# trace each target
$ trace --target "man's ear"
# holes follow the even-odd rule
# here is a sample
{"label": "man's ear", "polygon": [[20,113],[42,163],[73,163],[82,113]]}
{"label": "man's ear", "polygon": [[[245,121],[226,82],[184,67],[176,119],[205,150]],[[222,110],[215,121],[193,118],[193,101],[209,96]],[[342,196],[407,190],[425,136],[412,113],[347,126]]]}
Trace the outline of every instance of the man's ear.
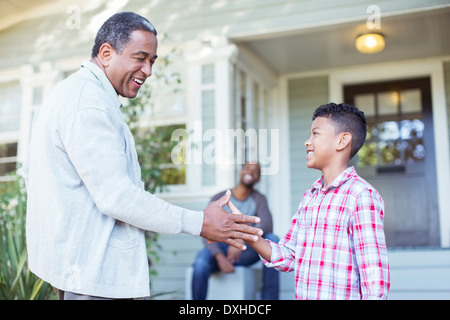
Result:
{"label": "man's ear", "polygon": [[352,137],[352,135],[348,132],[343,132],[345,133],[341,133],[338,141],[337,148],[335,148],[339,151],[343,150],[347,147],[351,147]]}
{"label": "man's ear", "polygon": [[113,55],[115,52],[111,45],[108,43],[104,43],[100,48],[97,56],[104,68],[108,67],[111,59]]}

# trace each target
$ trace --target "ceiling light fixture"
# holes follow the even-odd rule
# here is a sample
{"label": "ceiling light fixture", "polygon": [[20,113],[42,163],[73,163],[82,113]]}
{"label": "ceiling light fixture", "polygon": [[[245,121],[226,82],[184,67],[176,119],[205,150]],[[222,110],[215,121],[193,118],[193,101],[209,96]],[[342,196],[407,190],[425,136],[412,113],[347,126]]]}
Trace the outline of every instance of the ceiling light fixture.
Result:
{"label": "ceiling light fixture", "polygon": [[364,34],[357,37],[356,40],[356,47],[358,51],[364,54],[372,54],[380,52],[384,49],[385,45],[385,40],[383,35],[378,33],[367,33],[369,34]]}

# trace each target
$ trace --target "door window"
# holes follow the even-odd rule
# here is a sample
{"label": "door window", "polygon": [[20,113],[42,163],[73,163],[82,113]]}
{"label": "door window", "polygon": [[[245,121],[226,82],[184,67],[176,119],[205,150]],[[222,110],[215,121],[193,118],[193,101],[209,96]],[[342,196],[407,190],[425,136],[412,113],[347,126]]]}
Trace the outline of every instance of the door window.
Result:
{"label": "door window", "polygon": [[368,131],[365,144],[358,154],[358,166],[362,167],[367,166],[400,166],[408,163],[423,162],[426,155],[426,150],[423,138],[425,126],[423,120],[421,104],[421,91],[418,89],[408,89],[406,90],[397,90],[356,94],[354,97],[354,104],[360,108],[366,114]]}

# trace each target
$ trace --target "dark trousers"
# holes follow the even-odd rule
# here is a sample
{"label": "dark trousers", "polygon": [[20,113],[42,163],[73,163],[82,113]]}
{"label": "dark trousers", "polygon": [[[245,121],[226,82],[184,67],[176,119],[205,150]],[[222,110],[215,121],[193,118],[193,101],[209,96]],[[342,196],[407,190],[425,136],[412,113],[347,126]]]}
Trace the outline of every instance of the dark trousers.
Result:
{"label": "dark trousers", "polygon": [[[211,254],[208,249],[204,248],[197,255],[193,265],[192,290],[192,300],[205,300],[207,295],[208,281],[211,274],[220,270],[219,269],[216,260]],[[279,272],[273,268],[268,268],[264,266],[263,269],[263,284],[261,292],[261,298],[264,300],[278,300],[279,296]],[[245,266],[249,267],[260,260],[258,253],[249,246],[247,246],[247,249],[243,251],[240,259],[234,263],[234,266]],[[279,241],[278,237],[272,234],[266,234],[265,238],[274,242],[278,242]],[[227,253],[228,245],[224,243],[218,243],[225,256]]]}

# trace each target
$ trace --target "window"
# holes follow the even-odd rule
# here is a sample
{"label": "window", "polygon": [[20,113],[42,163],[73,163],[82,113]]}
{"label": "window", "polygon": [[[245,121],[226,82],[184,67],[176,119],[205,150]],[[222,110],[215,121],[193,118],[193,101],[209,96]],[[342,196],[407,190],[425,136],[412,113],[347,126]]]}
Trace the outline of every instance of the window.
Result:
{"label": "window", "polygon": [[353,104],[355,105],[365,113],[367,122],[367,135],[366,142],[359,152],[357,158],[357,163],[358,167],[373,166],[379,167],[382,170],[391,167],[401,167],[409,163],[420,163],[424,161],[426,156],[426,145],[424,141],[424,135],[425,125],[422,112],[422,91],[418,88],[392,88],[386,87],[377,89],[372,87],[372,91],[366,92],[363,87],[359,88],[360,92],[353,95]]}
{"label": "window", "polygon": [[15,141],[14,143],[10,143],[0,144],[0,175],[1,179],[0,181],[4,181],[9,179],[6,177],[8,174],[16,169],[17,153],[17,144]]}
{"label": "window", "polygon": [[172,156],[171,152],[176,142],[171,140],[171,137],[174,130],[179,129],[186,129],[186,125],[182,124],[180,125],[173,125],[156,127],[154,130],[155,135],[162,138],[159,145],[165,151],[161,155],[161,175],[162,179],[166,185],[181,185],[186,184],[186,170],[185,159],[186,155],[181,152],[177,154],[177,160],[175,164],[172,160]]}
{"label": "window", "polygon": [[145,186],[147,190],[153,191],[157,189],[162,185],[182,185],[186,183],[186,177],[185,154],[181,152],[177,155],[176,164],[172,159],[172,151],[174,147],[178,142],[171,139],[173,131],[177,129],[186,129],[185,124],[176,124],[174,125],[168,125],[140,128],[134,133],[136,148],[138,154],[142,177],[145,182]]}
{"label": "window", "polygon": [[260,139],[259,133],[259,129],[267,129],[267,117],[266,113],[267,105],[267,90],[249,74],[235,65],[234,72],[234,78],[235,82],[234,89],[234,121],[236,129],[243,129],[244,135],[240,138],[243,140],[236,143],[237,147],[241,146],[243,150],[236,150],[237,158],[237,163],[243,163],[247,161],[252,161],[256,160],[260,161],[263,159],[254,159],[261,156],[258,143]]}
{"label": "window", "polygon": [[20,127],[21,97],[20,82],[14,82],[4,83],[0,84],[0,181],[7,181],[12,178],[7,175],[16,169],[18,145],[18,139]]}

